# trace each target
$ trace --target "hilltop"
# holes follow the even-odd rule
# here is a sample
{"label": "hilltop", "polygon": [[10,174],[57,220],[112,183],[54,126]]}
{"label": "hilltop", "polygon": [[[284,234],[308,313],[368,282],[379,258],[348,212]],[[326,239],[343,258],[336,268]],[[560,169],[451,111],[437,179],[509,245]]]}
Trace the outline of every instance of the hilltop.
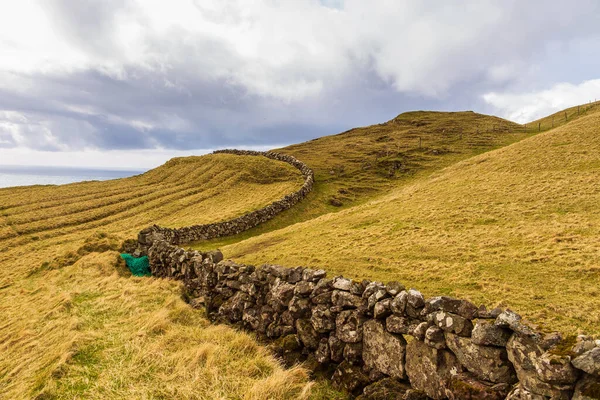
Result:
{"label": "hilltop", "polygon": [[238,262],[317,266],[345,276],[386,281],[397,280],[432,295],[447,294],[489,305],[509,306],[540,324],[569,333],[580,331],[599,334],[600,318],[596,311],[599,307],[600,261],[597,239],[600,235],[600,190],[597,183],[600,169],[600,138],[596,129],[600,124],[600,113],[589,113],[562,126],[503,148],[470,158],[413,183],[396,188],[386,195],[367,203],[223,247],[224,253]]}
{"label": "hilltop", "polygon": [[387,122],[366,127],[356,128],[339,134],[322,137],[306,142],[274,150],[280,153],[291,155],[306,163],[315,171],[315,188],[304,201],[265,224],[234,237],[206,241],[196,244],[197,249],[212,249],[323,215],[359,205],[397,188],[425,178],[434,172],[460,161],[488,151],[508,145],[537,133],[525,130],[523,126],[500,118],[471,112],[448,112],[416,111],[401,114]]}

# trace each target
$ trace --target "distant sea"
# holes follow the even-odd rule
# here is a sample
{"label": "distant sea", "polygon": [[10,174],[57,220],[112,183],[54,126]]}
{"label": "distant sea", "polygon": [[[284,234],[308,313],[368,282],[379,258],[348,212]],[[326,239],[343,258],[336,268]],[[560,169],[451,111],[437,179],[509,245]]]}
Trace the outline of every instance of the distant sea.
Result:
{"label": "distant sea", "polygon": [[145,172],[141,170],[114,170],[62,167],[17,166],[0,166],[0,188],[30,185],[47,185],[51,184],[56,185],[71,183],[75,182],[96,180],[100,181],[133,176]]}

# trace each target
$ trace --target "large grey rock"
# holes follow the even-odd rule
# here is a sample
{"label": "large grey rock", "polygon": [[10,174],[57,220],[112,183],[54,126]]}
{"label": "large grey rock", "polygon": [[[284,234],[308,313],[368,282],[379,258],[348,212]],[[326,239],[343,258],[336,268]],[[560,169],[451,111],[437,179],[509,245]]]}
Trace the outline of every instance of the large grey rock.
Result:
{"label": "large grey rock", "polygon": [[579,376],[580,372],[571,365],[571,357],[568,355],[555,354],[551,351],[544,352],[541,356],[534,358],[534,365],[539,379],[547,383],[561,385],[571,385],[575,383]]}
{"label": "large grey rock", "polygon": [[300,318],[304,318],[310,316],[311,312],[310,304],[310,300],[306,298],[302,297],[294,296],[288,304],[288,308],[289,312],[294,319]]}
{"label": "large grey rock", "polygon": [[418,309],[424,307],[425,303],[423,295],[418,291],[412,288],[407,291],[408,296],[407,300],[407,304],[415,309]]}
{"label": "large grey rock", "polygon": [[511,364],[508,359],[506,349],[497,347],[476,345],[472,343],[471,339],[458,336],[451,333],[446,333],[446,342],[449,348],[456,356],[461,364],[468,370],[480,379],[496,383],[512,383],[516,382],[515,372]]}
{"label": "large grey rock", "polygon": [[362,357],[364,362],[367,367],[377,370],[387,375],[401,379],[405,377],[404,363],[406,348],[406,340],[401,336],[392,334],[386,331],[383,323],[375,320],[369,320],[363,324],[363,350]]}
{"label": "large grey rock", "polygon": [[390,304],[390,308],[392,312],[396,315],[400,317],[405,317],[405,312],[406,306],[408,302],[408,294],[406,291],[402,291],[397,295],[396,295]]}
{"label": "large grey rock", "polygon": [[447,350],[438,350],[433,348],[418,340],[414,340],[409,342],[406,348],[406,361],[405,368],[412,387],[416,389],[424,392],[430,397],[436,400],[447,399],[446,391],[449,387],[451,377],[463,371],[454,353]]}
{"label": "large grey rock", "polygon": [[495,321],[495,325],[504,328],[508,328],[515,332],[520,334],[524,336],[529,336],[536,337],[538,336],[533,329],[522,322],[522,317],[514,312],[507,309],[498,316]]}
{"label": "large grey rock", "polygon": [[366,320],[366,318],[355,310],[347,310],[339,313],[336,319],[336,336],[345,343],[354,343],[362,341],[363,337],[363,324]]}
{"label": "large grey rock", "polygon": [[351,288],[352,284],[352,280],[339,276],[335,277],[334,278],[332,284],[332,288],[336,289],[349,292]]}
{"label": "large grey rock", "polygon": [[424,313],[429,314],[436,311],[443,311],[455,314],[467,319],[473,319],[477,315],[478,309],[475,305],[467,301],[445,296],[440,296],[428,299],[425,303]]}
{"label": "large grey rock", "polygon": [[302,276],[302,280],[309,282],[316,282],[325,277],[327,272],[321,269],[319,270],[315,270],[307,268],[308,269],[304,269]]}
{"label": "large grey rock", "polygon": [[292,298],[294,294],[295,286],[289,283],[285,282],[281,280],[277,280],[273,286],[271,290],[271,298],[275,301],[282,306],[287,307]]}
{"label": "large grey rock", "polygon": [[341,363],[344,359],[343,354],[345,343],[340,340],[334,335],[330,335],[328,341],[330,352],[330,356],[332,361],[336,363]]}
{"label": "large grey rock", "polygon": [[400,317],[396,315],[389,315],[386,320],[386,328],[389,332],[393,333],[402,334],[408,334],[411,329],[411,325],[412,327],[413,331],[417,324],[412,320],[406,317]]}
{"label": "large grey rock", "polygon": [[322,364],[326,364],[330,362],[331,358],[330,355],[330,351],[328,338],[321,338],[317,349],[315,352],[315,357],[318,363]]}
{"label": "large grey rock", "polygon": [[362,341],[357,343],[346,343],[344,347],[343,354],[344,359],[349,362],[353,364],[360,365],[362,364],[362,359],[363,345]]}
{"label": "large grey rock", "polygon": [[600,376],[600,347],[597,347],[587,351],[574,359],[572,363],[575,367],[589,374]]}
{"label": "large grey rock", "polygon": [[473,328],[473,325],[471,321],[462,317],[458,315],[447,312],[442,311],[438,311],[428,315],[428,320],[446,332],[453,333],[461,336],[468,337],[470,336]]}
{"label": "large grey rock", "polygon": [[385,318],[391,314],[390,306],[391,300],[390,298],[387,298],[380,301],[375,304],[373,312],[374,318],[378,319],[382,319]]}
{"label": "large grey rock", "polygon": [[446,348],[446,341],[444,333],[441,329],[435,326],[431,326],[426,330],[425,335],[424,342],[431,347],[438,349],[442,349]]}
{"label": "large grey rock", "polygon": [[346,291],[338,290],[334,290],[331,299],[333,304],[339,307],[349,309],[354,308],[358,308],[362,303],[362,299],[360,296],[354,295]]}
{"label": "large grey rock", "polygon": [[[536,367],[536,359],[540,357],[544,352],[537,342],[535,337],[514,333],[509,340],[506,346],[508,357],[515,369],[521,387],[532,394],[550,397],[554,399],[568,399],[573,388],[573,385],[556,385],[545,382],[540,379]],[[514,397],[516,400],[520,397]]]}
{"label": "large grey rock", "polygon": [[471,338],[474,344],[489,346],[505,347],[513,332],[508,329],[497,326],[491,321],[487,320],[478,320],[473,329]]}
{"label": "large grey rock", "polygon": [[362,389],[370,383],[368,376],[364,374],[361,368],[346,361],[343,361],[337,368],[332,377],[332,383],[334,388],[345,391],[349,393],[357,395],[362,391]]}
{"label": "large grey rock", "polygon": [[367,302],[367,306],[368,310],[372,311],[374,307],[377,303],[378,302],[390,296],[385,288],[381,288],[376,291],[370,296],[368,297]]}
{"label": "large grey rock", "polygon": [[335,314],[330,311],[330,307],[324,304],[320,304],[313,307],[312,312],[311,318],[311,322],[315,330],[320,333],[325,333],[334,330],[336,326],[335,321]]}
{"label": "large grey rock", "polygon": [[396,281],[391,281],[386,285],[386,289],[390,296],[395,296],[405,289],[404,285],[403,285]]}
{"label": "large grey rock", "polygon": [[320,341],[320,337],[311,324],[308,320],[300,319],[296,321],[296,328],[298,337],[304,346],[312,350],[316,350],[318,347]]}

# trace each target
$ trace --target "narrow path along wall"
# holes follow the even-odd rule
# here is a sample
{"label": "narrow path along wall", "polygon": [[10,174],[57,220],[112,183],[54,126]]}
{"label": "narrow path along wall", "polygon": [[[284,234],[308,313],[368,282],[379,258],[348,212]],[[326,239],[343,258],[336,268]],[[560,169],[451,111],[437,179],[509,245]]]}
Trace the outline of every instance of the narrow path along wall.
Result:
{"label": "narrow path along wall", "polygon": [[[510,399],[514,400],[577,399],[600,399],[600,341],[587,336],[564,338],[557,334],[537,332],[511,310],[489,310],[466,301],[443,296],[426,299],[416,290],[406,288],[398,282],[353,281],[342,277],[327,278],[325,271],[300,267],[292,268],[270,265],[257,267],[225,261],[219,251],[203,253],[181,249],[177,245],[191,237],[198,241],[199,236],[237,230],[246,225],[224,223],[224,230],[203,228],[177,233],[157,227],[142,231],[139,236],[140,249],[148,255],[154,276],[182,280],[194,306],[203,305],[210,319],[253,331],[272,342],[271,347],[288,363],[304,361],[314,369],[329,374],[335,386],[363,399]],[[311,170],[305,177],[311,188],[313,179]]]}

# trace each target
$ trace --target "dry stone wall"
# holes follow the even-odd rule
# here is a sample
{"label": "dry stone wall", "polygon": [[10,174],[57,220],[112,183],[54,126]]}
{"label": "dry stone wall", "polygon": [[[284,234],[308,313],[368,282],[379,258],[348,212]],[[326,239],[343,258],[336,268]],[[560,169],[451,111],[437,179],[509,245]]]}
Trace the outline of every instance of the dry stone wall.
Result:
{"label": "dry stone wall", "polygon": [[138,240],[141,252],[145,253],[155,239],[162,240],[172,244],[184,244],[196,241],[205,240],[237,234],[259,225],[271,219],[283,211],[289,209],[302,200],[312,190],[314,182],[314,173],[307,165],[292,156],[271,152],[263,152],[244,150],[218,150],[214,154],[222,153],[249,156],[261,156],[271,159],[285,162],[300,170],[304,179],[303,185],[296,191],[258,210],[243,215],[234,219],[223,222],[178,228],[168,228],[155,225],[141,231]]}
{"label": "dry stone wall", "polygon": [[270,341],[277,354],[290,363],[306,361],[316,370],[328,371],[335,386],[363,399],[505,399],[517,400],[574,399],[600,399],[600,341],[585,336],[563,339],[557,334],[544,334],[534,330],[513,311],[478,307],[467,301],[443,296],[425,299],[421,293],[396,282],[353,281],[339,276],[329,280],[325,271],[299,267],[289,268],[272,265],[254,266],[225,261],[219,251],[205,253],[187,251],[163,241],[156,241],[148,252],[153,275],[182,280],[194,306],[204,305],[210,319],[249,330]]}
{"label": "dry stone wall", "polygon": [[[250,330],[271,343],[270,347],[288,364],[302,362],[332,379],[334,386],[362,399],[401,399],[405,400],[448,399],[457,400],[492,399],[529,400],[568,399],[581,400],[600,399],[600,341],[584,335],[562,338],[559,334],[537,332],[517,314],[507,309],[490,310],[467,301],[444,296],[426,299],[420,292],[396,282],[353,281],[340,276],[329,279],[325,271],[301,267],[289,268],[274,265],[252,266],[226,261],[220,251],[202,253],[177,247],[184,240],[197,240],[210,232],[204,228],[183,234],[155,227],[139,233],[139,249],[148,255],[153,276],[182,280],[193,306],[203,306],[211,320]],[[305,170],[306,185],[312,186],[312,171]]]}

